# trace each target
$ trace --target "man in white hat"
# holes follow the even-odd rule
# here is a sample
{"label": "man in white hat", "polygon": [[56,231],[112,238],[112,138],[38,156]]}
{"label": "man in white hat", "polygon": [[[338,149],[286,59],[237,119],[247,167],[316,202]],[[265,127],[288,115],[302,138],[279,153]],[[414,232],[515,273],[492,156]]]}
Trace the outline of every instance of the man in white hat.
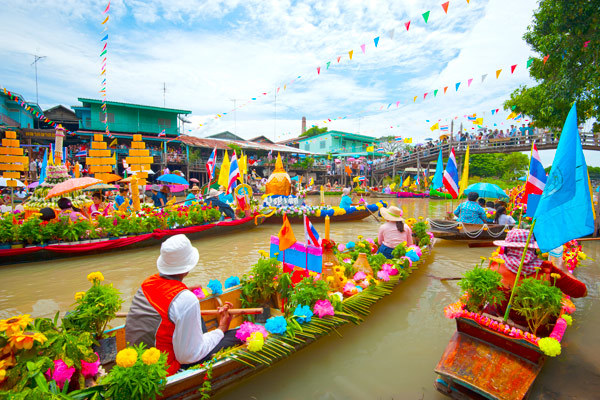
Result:
{"label": "man in white hat", "polygon": [[180,234],[172,237],[163,242],[157,263],[158,273],[146,279],[134,296],[126,322],[126,340],[131,345],[145,344],[150,347],[154,347],[167,354],[168,376],[176,373],[180,368],[204,361],[221,349],[239,344],[234,331],[228,331],[232,316],[229,314],[230,302],[219,308],[219,325],[217,329],[208,332],[201,317],[199,300],[181,280],[198,264],[199,254],[185,235]]}
{"label": "man in white hat", "polygon": [[211,188],[207,197],[205,200],[206,204],[207,204],[213,207],[218,207],[220,212],[225,213],[226,216],[233,219],[238,219],[235,214],[234,210],[226,203],[222,201],[219,197],[222,192],[218,191],[213,188]]}

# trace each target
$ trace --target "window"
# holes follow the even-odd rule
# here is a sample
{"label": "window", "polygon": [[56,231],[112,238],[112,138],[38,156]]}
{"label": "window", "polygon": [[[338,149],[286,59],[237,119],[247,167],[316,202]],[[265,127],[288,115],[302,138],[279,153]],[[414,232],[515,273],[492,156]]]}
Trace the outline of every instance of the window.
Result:
{"label": "window", "polygon": [[164,129],[169,128],[171,128],[171,120],[169,119],[160,119],[159,117],[158,122],[158,124],[160,128]]}
{"label": "window", "polygon": [[[108,113],[106,114],[108,121],[108,123],[114,123],[114,113]],[[105,114],[101,111],[99,114],[99,120],[104,123],[104,118]]]}
{"label": "window", "polygon": [[326,141],[321,141],[320,144],[320,148],[323,149],[326,147]]}

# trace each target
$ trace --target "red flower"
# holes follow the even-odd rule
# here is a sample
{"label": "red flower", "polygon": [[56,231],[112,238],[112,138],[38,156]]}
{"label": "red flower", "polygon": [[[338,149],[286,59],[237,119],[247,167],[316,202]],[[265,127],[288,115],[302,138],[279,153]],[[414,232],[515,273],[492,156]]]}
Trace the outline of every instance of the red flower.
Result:
{"label": "red flower", "polygon": [[297,285],[300,282],[305,278],[309,277],[309,273],[308,270],[295,270],[292,275],[291,279],[293,286]]}

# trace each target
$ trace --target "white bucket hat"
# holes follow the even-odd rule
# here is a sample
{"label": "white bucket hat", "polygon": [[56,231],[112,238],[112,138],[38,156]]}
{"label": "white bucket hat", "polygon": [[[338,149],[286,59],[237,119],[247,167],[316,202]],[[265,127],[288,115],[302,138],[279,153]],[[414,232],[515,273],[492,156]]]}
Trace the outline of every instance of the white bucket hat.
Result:
{"label": "white bucket hat", "polygon": [[159,257],[157,261],[157,267],[160,274],[167,275],[174,275],[186,273],[190,271],[198,264],[199,258],[199,253],[197,249],[193,247],[189,239],[184,234],[179,234],[171,237],[162,243]]}
{"label": "white bucket hat", "polygon": [[213,188],[212,187],[209,191],[209,197],[216,197],[223,193],[222,191],[219,191]]}

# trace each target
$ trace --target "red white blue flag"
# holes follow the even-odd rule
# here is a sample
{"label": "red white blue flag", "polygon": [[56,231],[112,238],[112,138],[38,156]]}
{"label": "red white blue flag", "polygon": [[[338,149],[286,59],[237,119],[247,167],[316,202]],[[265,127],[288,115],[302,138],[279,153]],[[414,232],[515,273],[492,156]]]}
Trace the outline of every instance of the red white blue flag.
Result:
{"label": "red white blue flag", "polygon": [[530,164],[529,175],[525,187],[525,192],[521,202],[527,203],[528,195],[531,194],[541,195],[545,187],[547,180],[546,173],[541,162],[537,147],[535,144],[533,144],[532,153]]}
{"label": "red white blue flag", "polygon": [[216,162],[216,150],[217,152],[216,146],[213,151],[206,164],[206,168],[208,173],[209,179],[211,181],[214,177],[215,168]]}
{"label": "red white blue flag", "polygon": [[166,135],[165,129],[163,129],[158,135],[158,137],[165,137]]}
{"label": "red white blue flag", "polygon": [[443,185],[454,200],[458,197],[458,173],[456,160],[455,156],[454,149],[452,148],[446,167],[443,174]]}
{"label": "red white blue flag", "polygon": [[310,221],[307,215],[304,215],[304,220],[305,240],[307,245],[312,245],[317,247],[321,245],[319,243],[320,239],[318,233]]}
{"label": "red white blue flag", "polygon": [[229,193],[235,188],[237,179],[240,177],[240,172],[239,168],[235,151],[234,150],[230,163],[229,182],[227,190],[227,193]]}

